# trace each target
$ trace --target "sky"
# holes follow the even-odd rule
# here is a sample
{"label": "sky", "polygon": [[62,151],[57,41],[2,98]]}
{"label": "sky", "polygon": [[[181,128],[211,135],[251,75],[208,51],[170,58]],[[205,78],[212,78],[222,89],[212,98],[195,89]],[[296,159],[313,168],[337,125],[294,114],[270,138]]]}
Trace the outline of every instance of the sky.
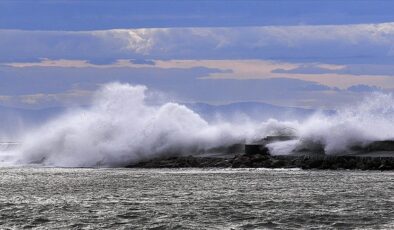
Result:
{"label": "sky", "polygon": [[0,4],[0,106],[27,108],[39,108],[81,105],[87,104],[94,91],[103,84],[114,81],[145,85],[170,100],[181,102],[201,102],[213,104],[223,104],[246,101],[263,102],[278,105],[311,108],[335,108],[352,103],[369,94],[376,92],[393,93],[394,86],[394,1],[214,1],[55,1],[12,1],[2,0]]}

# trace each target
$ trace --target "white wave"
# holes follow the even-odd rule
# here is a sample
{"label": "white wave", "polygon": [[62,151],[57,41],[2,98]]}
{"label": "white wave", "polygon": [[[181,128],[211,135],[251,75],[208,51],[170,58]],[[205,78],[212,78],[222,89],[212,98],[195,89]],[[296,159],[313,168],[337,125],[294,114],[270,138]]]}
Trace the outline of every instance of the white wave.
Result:
{"label": "white wave", "polygon": [[174,103],[167,103],[160,106],[150,106],[145,103],[145,93],[147,89],[143,86],[134,86],[127,84],[112,83],[104,86],[96,93],[93,104],[90,108],[76,110],[65,114],[37,129],[27,132],[21,139],[22,144],[18,150],[12,152],[12,159],[15,164],[41,163],[45,165],[62,166],[73,166],[120,165],[165,154],[199,153],[210,148],[229,145],[234,143],[243,142],[251,127],[234,125],[226,123],[211,125],[185,106]]}
{"label": "white wave", "polygon": [[295,135],[299,138],[294,141],[273,143],[268,146],[274,155],[282,155],[291,153],[297,146],[309,141],[321,143],[327,154],[333,154],[342,151],[357,143],[367,143],[374,140],[394,139],[394,100],[392,95],[376,94],[358,105],[340,110],[334,115],[329,115],[316,114],[303,122],[293,121],[281,122],[271,119],[261,123],[245,122],[239,123],[217,122],[212,124],[204,120],[196,113],[184,106],[174,103],[166,103],[159,106],[153,106],[146,103],[146,87],[115,83],[109,83],[96,92],[92,107],[70,111],[51,121],[39,128],[29,131],[19,138],[22,144],[17,148],[0,155],[0,161],[4,164],[39,164],[52,166],[89,167],[100,165],[105,166],[118,166],[159,156],[175,154],[199,154],[216,147],[230,146],[237,143],[252,142],[268,135]]}

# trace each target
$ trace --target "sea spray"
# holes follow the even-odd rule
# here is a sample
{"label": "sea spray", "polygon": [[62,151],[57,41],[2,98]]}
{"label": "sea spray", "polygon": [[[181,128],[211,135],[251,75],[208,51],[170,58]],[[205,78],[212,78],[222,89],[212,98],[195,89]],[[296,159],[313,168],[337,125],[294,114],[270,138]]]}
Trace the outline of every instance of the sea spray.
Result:
{"label": "sea spray", "polygon": [[345,151],[355,145],[365,145],[373,141],[388,140],[394,139],[394,99],[391,94],[375,93],[370,95],[354,105],[340,108],[334,116],[326,116],[319,114],[313,116],[300,126],[299,134],[302,138],[323,143],[326,154],[337,154]]}
{"label": "sea spray", "polygon": [[53,166],[76,166],[80,167],[105,166],[120,166],[128,163],[159,156],[175,154],[197,154],[211,148],[244,142],[246,137],[251,136],[250,132],[254,128],[250,125],[232,125],[228,123],[210,124],[185,106],[174,103],[166,103],[160,106],[150,106],[145,103],[147,90],[145,86],[134,86],[127,84],[112,83],[103,86],[95,95],[92,106],[88,108],[70,111],[39,128],[28,132],[20,138],[22,145],[17,150],[7,153],[7,163],[11,154],[13,164],[29,164],[34,163]]}
{"label": "sea spray", "polygon": [[318,152],[315,147],[320,145],[325,154],[332,155],[338,154],[341,155],[350,153],[352,147],[358,146],[362,147],[374,141],[390,140],[394,140],[394,97],[390,94],[374,93],[364,98],[359,102],[351,106],[339,108],[335,114],[329,115],[318,113],[313,115],[297,126],[297,131],[298,139],[290,141],[272,143],[267,146],[272,154],[277,155],[285,155],[293,152],[299,149],[309,149],[309,151],[314,148],[313,152]]}
{"label": "sea spray", "polygon": [[329,115],[321,113],[317,113],[303,121],[278,121],[274,119],[258,122],[247,121],[235,122],[217,121],[213,123],[205,120],[198,114],[186,107],[176,103],[166,103],[159,105],[154,105],[147,103],[147,88],[143,86],[135,86],[127,84],[111,83],[104,86],[95,93],[92,105],[88,108],[74,109],[36,129],[26,132],[17,139],[21,142],[20,147],[0,153],[0,160],[5,164],[38,164],[52,166],[81,167],[108,166],[120,166],[139,161],[161,156],[200,154],[214,148],[257,141],[267,136],[284,135],[296,136],[295,140],[271,143],[267,146],[273,155],[287,155],[312,143],[321,147],[325,154],[345,154],[353,145],[365,145],[376,140],[394,139],[394,97],[389,94],[374,94],[364,99],[358,104],[340,109],[334,114]]}

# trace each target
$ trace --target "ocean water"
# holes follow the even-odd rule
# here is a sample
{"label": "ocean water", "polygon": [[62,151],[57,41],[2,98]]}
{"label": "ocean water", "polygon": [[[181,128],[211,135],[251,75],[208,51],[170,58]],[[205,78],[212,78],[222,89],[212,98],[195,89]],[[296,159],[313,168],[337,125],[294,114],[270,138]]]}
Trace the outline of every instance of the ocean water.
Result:
{"label": "ocean water", "polygon": [[394,229],[394,172],[273,170],[257,169],[100,169],[27,167],[29,168],[0,168],[0,229],[36,228],[41,229],[63,228],[68,229],[225,229],[287,229],[300,228],[349,229],[353,228],[370,229]]}

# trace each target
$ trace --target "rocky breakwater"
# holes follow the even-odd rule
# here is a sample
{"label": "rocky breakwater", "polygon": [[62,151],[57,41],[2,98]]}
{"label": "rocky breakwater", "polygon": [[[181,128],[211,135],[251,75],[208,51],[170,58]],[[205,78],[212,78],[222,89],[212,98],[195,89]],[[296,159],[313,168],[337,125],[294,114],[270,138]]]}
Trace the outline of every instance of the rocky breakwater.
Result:
{"label": "rocky breakwater", "polygon": [[234,157],[229,159],[210,157],[180,156],[154,159],[133,164],[126,166],[132,168],[186,168],[190,167],[201,168],[207,168],[211,167],[220,168],[290,168],[313,169],[328,169],[332,170],[347,169],[374,170],[394,170],[394,157],[371,157],[349,156],[271,156],[258,154],[256,155],[237,155]]}
{"label": "rocky breakwater", "polygon": [[203,168],[215,167],[226,168],[290,168],[313,169],[321,169],[338,170],[342,169],[375,170],[394,170],[394,141],[376,141],[366,145],[353,146],[348,152],[335,155],[325,155],[323,146],[318,143],[309,143],[298,148],[288,155],[272,155],[266,145],[274,142],[283,141],[288,141],[296,137],[286,136],[288,137],[267,137],[258,142],[244,145],[243,153],[221,155],[220,157],[204,156],[179,156],[163,157],[140,162],[128,165],[127,167],[140,168],[186,168],[190,167]]}

